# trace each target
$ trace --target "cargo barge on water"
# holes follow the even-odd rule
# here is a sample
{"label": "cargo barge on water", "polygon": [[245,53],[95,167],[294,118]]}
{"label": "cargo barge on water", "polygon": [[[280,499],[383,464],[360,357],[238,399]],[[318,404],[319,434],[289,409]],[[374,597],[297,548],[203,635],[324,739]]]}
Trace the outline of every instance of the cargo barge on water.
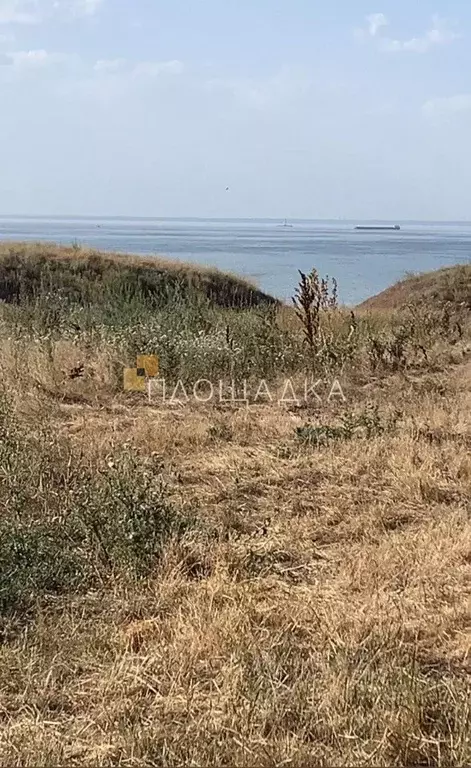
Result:
{"label": "cargo barge on water", "polygon": [[357,225],[354,230],[367,231],[398,231],[401,229],[399,225]]}

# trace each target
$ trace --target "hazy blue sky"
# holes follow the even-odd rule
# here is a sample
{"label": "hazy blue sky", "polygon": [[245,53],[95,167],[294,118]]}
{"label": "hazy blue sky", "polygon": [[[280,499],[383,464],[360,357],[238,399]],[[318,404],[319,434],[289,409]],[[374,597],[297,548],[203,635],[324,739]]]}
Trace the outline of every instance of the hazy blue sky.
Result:
{"label": "hazy blue sky", "polygon": [[426,0],[324,0],[79,0],[0,0],[0,213],[177,216],[235,216],[458,219],[471,218],[471,1],[441,0],[438,6]]}

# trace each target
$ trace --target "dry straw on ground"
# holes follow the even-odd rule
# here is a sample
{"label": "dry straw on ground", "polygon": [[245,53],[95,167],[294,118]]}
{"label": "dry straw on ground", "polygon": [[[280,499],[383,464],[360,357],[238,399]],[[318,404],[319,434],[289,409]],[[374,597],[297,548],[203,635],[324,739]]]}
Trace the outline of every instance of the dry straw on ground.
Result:
{"label": "dry straw on ground", "polygon": [[[450,765],[465,766],[471,763],[471,611],[471,429],[471,348],[466,324],[459,335],[450,321],[446,337],[427,333],[424,357],[409,338],[404,365],[373,357],[369,337],[385,341],[389,319],[371,324],[341,370],[347,401],[295,406],[258,402],[248,409],[215,404],[166,407],[120,392],[116,377],[120,349],[103,336],[100,348],[87,347],[87,337],[49,341],[23,335],[18,356],[9,313],[2,330],[2,439],[10,448],[0,454],[0,510],[18,532],[12,546],[25,547],[28,540],[16,517],[49,521],[23,570],[28,577],[11,596],[17,572],[0,582],[2,600],[10,600],[1,621],[0,670],[0,763],[19,766],[54,765]],[[107,512],[123,494],[134,513],[121,524],[141,525],[139,485],[157,477],[162,484],[161,515],[181,515],[189,524],[170,533],[148,568],[133,547],[121,550]],[[39,578],[35,552],[55,553],[59,563],[66,550],[47,538],[58,522],[75,541],[73,568],[81,568],[81,583],[70,570]],[[90,478],[98,504],[79,495],[85,476]],[[278,321],[303,338],[291,314]],[[83,361],[85,371],[75,380],[68,374]],[[323,328],[328,345],[338,320]],[[94,520],[102,521],[97,540],[90,531]],[[135,453],[137,465],[125,463]]]}

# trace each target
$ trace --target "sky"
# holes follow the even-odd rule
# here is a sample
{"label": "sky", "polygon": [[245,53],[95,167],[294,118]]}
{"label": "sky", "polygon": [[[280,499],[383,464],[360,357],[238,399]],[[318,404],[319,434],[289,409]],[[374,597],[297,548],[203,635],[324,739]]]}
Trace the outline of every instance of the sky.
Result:
{"label": "sky", "polygon": [[471,3],[467,0],[367,0],[76,0],[0,0],[0,214],[186,217],[238,217],[457,220],[471,219]]}

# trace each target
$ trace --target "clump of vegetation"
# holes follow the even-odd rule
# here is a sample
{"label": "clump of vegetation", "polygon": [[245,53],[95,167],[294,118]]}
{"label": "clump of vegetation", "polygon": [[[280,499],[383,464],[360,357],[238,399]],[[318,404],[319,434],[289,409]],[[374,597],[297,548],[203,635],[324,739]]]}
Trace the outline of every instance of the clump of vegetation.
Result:
{"label": "clump of vegetation", "polygon": [[317,270],[313,269],[308,276],[300,271],[300,281],[293,298],[296,314],[302,325],[305,338],[310,349],[315,353],[321,330],[321,312],[338,308],[337,291],[337,282],[333,279],[332,292],[330,292],[329,278],[320,278]]}
{"label": "clump of vegetation", "polygon": [[32,431],[18,423],[7,397],[0,393],[0,553],[0,616],[25,610],[45,595],[82,591],[120,576],[130,578],[146,576],[155,568],[169,538],[180,536],[196,524],[192,517],[180,515],[168,500],[159,467],[139,457],[130,445],[109,454],[101,464],[91,466],[72,453],[67,443],[55,437],[51,431],[36,425]]}
{"label": "clump of vegetation", "polygon": [[433,347],[445,343],[449,348],[455,345],[463,339],[468,321],[467,312],[461,307],[457,309],[448,303],[438,306],[410,303],[400,312],[394,313],[385,327],[380,329],[369,327],[366,336],[366,349],[371,367],[375,372],[379,370],[398,371],[405,370],[409,365],[428,364]]}
{"label": "clump of vegetation", "polygon": [[331,286],[329,278],[321,278],[314,268],[308,276],[300,271],[300,279],[293,301],[296,315],[301,325],[308,356],[310,371],[342,372],[346,363],[352,360],[356,347],[356,339],[357,321],[352,310],[349,315],[339,312],[337,281],[333,277]]}
{"label": "clump of vegetation", "polygon": [[367,439],[372,439],[394,430],[402,415],[400,411],[396,411],[391,415],[387,416],[380,413],[378,405],[373,405],[357,413],[349,412],[344,413],[338,425],[316,425],[308,424],[296,429],[297,438],[303,443],[318,446],[325,445],[335,441],[348,441],[358,437],[363,437]]}

